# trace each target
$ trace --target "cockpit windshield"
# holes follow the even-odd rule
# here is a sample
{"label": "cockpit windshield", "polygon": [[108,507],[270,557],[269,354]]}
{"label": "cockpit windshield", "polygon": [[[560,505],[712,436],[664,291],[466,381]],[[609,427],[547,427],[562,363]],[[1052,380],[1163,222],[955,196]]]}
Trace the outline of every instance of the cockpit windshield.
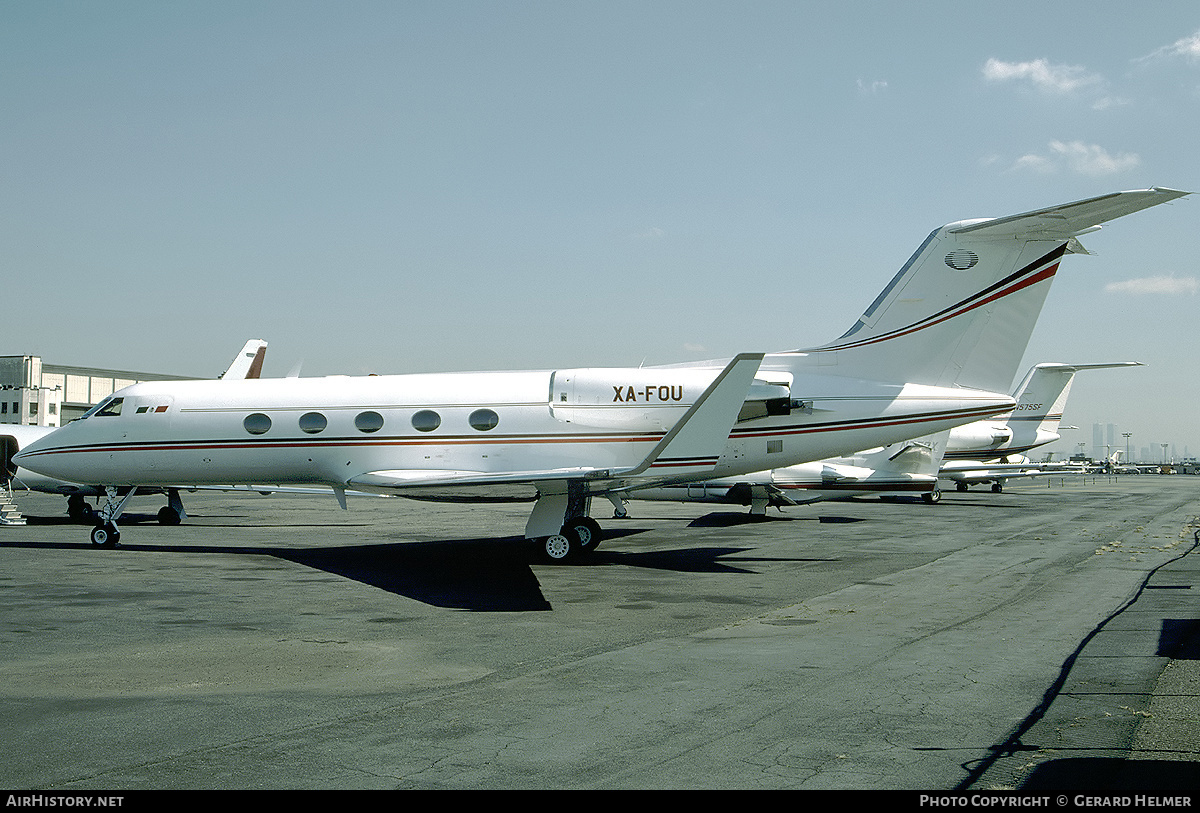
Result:
{"label": "cockpit windshield", "polygon": [[83,415],[80,420],[94,416],[107,417],[120,416],[123,402],[123,398],[113,398],[111,397],[102,401]]}

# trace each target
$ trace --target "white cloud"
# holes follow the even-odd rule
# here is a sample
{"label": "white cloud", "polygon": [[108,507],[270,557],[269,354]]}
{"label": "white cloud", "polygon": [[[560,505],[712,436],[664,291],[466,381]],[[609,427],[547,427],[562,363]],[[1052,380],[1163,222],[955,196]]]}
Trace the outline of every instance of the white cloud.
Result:
{"label": "white cloud", "polygon": [[877,80],[872,82],[867,82],[861,78],[857,80],[857,85],[860,93],[869,94],[879,93],[887,90],[888,84],[886,81]]}
{"label": "white cloud", "polygon": [[1125,153],[1111,154],[1101,146],[1077,141],[1056,141],[1049,142],[1047,154],[1030,153],[1022,156],[1014,162],[1012,169],[1050,173],[1064,169],[1084,175],[1097,176],[1116,174],[1137,167],[1140,163],[1140,157],[1135,153]]}
{"label": "white cloud", "polygon": [[1092,105],[1092,109],[1101,111],[1119,107],[1123,107],[1133,103],[1129,99],[1122,97],[1108,96],[1104,96],[1097,99]]}
{"label": "white cloud", "polygon": [[1078,141],[1067,142],[1053,141],[1049,146],[1054,153],[1064,158],[1072,170],[1086,175],[1108,175],[1134,168],[1140,164],[1140,157],[1133,153],[1123,153],[1111,155],[1099,145],[1088,145]]}
{"label": "white cloud", "polygon": [[1193,277],[1156,276],[1109,283],[1104,288],[1105,293],[1113,293],[1139,295],[1163,295],[1196,294],[1200,287],[1200,281]]}
{"label": "white cloud", "polygon": [[1033,154],[1027,154],[1019,158],[1014,162],[1013,169],[1020,170],[1029,170],[1041,173],[1048,173],[1056,171],[1057,167],[1051,159],[1041,155]]}
{"label": "white cloud", "polygon": [[1149,54],[1133,61],[1137,62],[1176,57],[1182,57],[1191,62],[1200,62],[1200,30],[1191,35],[1180,39],[1170,45],[1164,46]]}
{"label": "white cloud", "polygon": [[986,80],[997,82],[1025,80],[1044,91],[1063,94],[1102,84],[1103,80],[1100,76],[1087,72],[1083,67],[1051,64],[1043,58],[1027,62],[1006,62],[990,57],[982,70]]}

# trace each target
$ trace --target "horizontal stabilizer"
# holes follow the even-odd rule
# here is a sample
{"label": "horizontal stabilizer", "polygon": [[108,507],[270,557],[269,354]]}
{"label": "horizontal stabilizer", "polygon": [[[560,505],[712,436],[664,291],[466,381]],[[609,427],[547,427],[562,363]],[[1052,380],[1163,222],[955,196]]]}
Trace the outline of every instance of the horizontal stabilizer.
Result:
{"label": "horizontal stabilizer", "polygon": [[1065,240],[1096,229],[1103,223],[1190,194],[1177,190],[1156,187],[1149,189],[1114,193],[1016,215],[953,225],[946,230],[951,234],[991,238],[1019,237],[1027,239]]}

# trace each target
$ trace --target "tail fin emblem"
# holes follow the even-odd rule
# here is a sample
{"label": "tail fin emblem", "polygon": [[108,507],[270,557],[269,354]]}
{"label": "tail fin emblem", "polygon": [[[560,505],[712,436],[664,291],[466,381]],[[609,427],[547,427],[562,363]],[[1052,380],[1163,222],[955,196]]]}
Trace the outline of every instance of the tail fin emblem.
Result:
{"label": "tail fin emblem", "polygon": [[945,260],[946,265],[956,270],[967,270],[975,266],[979,261],[979,256],[975,252],[965,249],[960,248],[953,251],[946,255]]}

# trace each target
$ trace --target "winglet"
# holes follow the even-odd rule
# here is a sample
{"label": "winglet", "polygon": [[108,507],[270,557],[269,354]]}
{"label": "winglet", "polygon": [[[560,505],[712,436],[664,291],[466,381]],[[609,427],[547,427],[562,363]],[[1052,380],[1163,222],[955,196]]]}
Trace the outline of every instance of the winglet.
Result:
{"label": "winglet", "polygon": [[734,358],[713,381],[684,415],[638,466],[622,475],[635,476],[651,471],[671,477],[707,472],[715,467],[723,450],[764,356],[759,354],[741,354]]}

